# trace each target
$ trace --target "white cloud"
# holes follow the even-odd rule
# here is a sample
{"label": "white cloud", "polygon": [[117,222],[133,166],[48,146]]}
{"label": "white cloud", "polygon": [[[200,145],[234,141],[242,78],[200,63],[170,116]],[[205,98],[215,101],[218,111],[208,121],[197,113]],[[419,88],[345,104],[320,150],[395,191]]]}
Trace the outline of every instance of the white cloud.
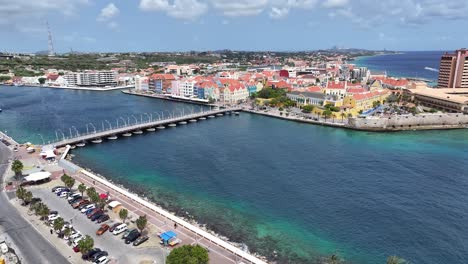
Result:
{"label": "white cloud", "polygon": [[349,0],[326,0],[322,5],[323,7],[328,8],[341,8],[347,6],[349,2]]}
{"label": "white cloud", "polygon": [[219,10],[226,16],[251,16],[260,14],[267,6],[269,0],[259,0],[255,1],[249,0],[212,0],[212,4],[214,8]]}
{"label": "white cloud", "polygon": [[117,16],[120,12],[120,10],[116,7],[114,3],[111,3],[102,9],[97,19],[99,21],[108,21]]}
{"label": "white cloud", "polygon": [[275,19],[279,19],[284,17],[288,15],[289,11],[289,9],[287,8],[282,8],[272,7],[270,12],[269,15],[271,18]]}
{"label": "white cloud", "polygon": [[139,6],[141,10],[146,11],[159,11],[164,12],[169,16],[181,19],[189,20],[193,20],[199,17],[205,13],[207,9],[207,4],[200,2],[197,0],[174,0],[172,3],[167,0],[141,0]]}
{"label": "white cloud", "polygon": [[22,27],[26,28],[37,27],[38,24],[43,24],[45,29],[45,19],[49,13],[60,14],[66,16],[73,16],[77,14],[80,7],[89,3],[87,0],[33,0],[35,1],[27,0],[0,0],[0,28],[5,28],[12,29],[10,28],[18,29]]}

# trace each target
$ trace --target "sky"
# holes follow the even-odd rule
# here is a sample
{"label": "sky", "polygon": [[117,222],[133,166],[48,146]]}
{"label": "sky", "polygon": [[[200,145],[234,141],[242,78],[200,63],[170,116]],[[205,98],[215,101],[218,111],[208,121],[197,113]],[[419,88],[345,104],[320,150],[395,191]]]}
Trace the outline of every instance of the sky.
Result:
{"label": "sky", "polygon": [[46,20],[50,27],[56,52],[81,51],[109,52],[146,51],[150,52],[167,51],[202,51],[226,49],[237,50],[249,50],[296,51],[324,49],[336,46],[346,48],[380,49],[407,51],[412,50],[452,50],[468,46],[468,0],[265,0],[0,0],[0,51],[31,52],[48,50]]}

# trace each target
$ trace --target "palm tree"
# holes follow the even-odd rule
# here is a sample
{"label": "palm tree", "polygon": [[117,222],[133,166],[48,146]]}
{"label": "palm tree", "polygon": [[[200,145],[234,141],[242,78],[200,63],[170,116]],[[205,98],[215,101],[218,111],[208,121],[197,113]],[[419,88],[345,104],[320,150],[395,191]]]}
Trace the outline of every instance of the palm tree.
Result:
{"label": "palm tree", "polygon": [[91,188],[87,188],[86,192],[88,197],[91,199],[91,197],[94,195],[92,194],[97,194],[95,188],[93,187],[89,187]]}
{"label": "palm tree", "polygon": [[67,227],[63,232],[63,236],[68,238],[70,236],[71,232],[71,228]]}
{"label": "palm tree", "polygon": [[94,247],[94,240],[88,235],[86,235],[84,239],[83,239],[78,242],[78,246],[80,250],[83,254],[85,254],[89,251]]}
{"label": "palm tree", "polygon": [[403,259],[397,256],[391,256],[387,258],[387,260],[386,264],[403,264],[407,262]]}
{"label": "palm tree", "polygon": [[12,164],[12,168],[11,168],[15,173],[15,175],[18,179],[21,175],[22,177],[22,171],[24,167],[21,161],[17,160],[14,160]]}
{"label": "palm tree", "polygon": [[83,194],[86,190],[87,189],[86,185],[85,185],[82,183],[80,183],[79,187],[78,185],[78,190],[81,194],[82,197],[83,195]]}
{"label": "palm tree", "polygon": [[128,210],[124,208],[119,211],[119,216],[125,224],[125,219],[127,218],[128,214]]}
{"label": "palm tree", "polygon": [[46,205],[43,203],[41,203],[40,207],[39,205],[38,214],[40,215],[41,219],[45,219],[45,217],[49,215],[50,210],[47,205]]}
{"label": "palm tree", "polygon": [[136,221],[137,228],[142,232],[145,228],[147,224],[147,218],[145,214],[144,216],[140,216]]}
{"label": "palm tree", "polygon": [[69,188],[71,189],[74,185],[75,183],[75,179],[71,177],[68,177],[65,182],[65,185]]}
{"label": "palm tree", "polygon": [[342,114],[340,114],[343,122],[344,118],[344,117],[347,115],[343,112],[340,113]]}
{"label": "palm tree", "polygon": [[24,201],[24,197],[26,192],[27,192],[21,185],[16,191],[16,195],[18,199],[20,199]]}
{"label": "palm tree", "polygon": [[63,218],[61,217],[60,217],[56,219],[55,220],[53,224],[53,227],[55,231],[60,230],[62,229],[65,223]]}
{"label": "palm tree", "polygon": [[33,195],[31,191],[26,191],[28,192],[24,193],[23,200],[26,205],[30,203],[33,197]]}

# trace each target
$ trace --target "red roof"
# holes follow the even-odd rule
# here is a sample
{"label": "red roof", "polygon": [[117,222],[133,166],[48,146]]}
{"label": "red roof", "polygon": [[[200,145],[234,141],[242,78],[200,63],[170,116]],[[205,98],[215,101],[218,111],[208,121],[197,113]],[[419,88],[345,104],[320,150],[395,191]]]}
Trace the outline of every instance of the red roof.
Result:
{"label": "red roof", "polygon": [[173,74],[152,74],[150,77],[150,79],[157,80],[175,80],[175,78]]}
{"label": "red roof", "polygon": [[47,77],[47,79],[54,81],[60,76],[57,74],[48,74]]}
{"label": "red roof", "polygon": [[360,93],[353,94],[353,98],[358,101],[373,98],[387,93],[388,92],[384,90],[384,91],[379,92],[379,91],[368,92]]}
{"label": "red roof", "polygon": [[317,86],[311,86],[307,88],[307,91],[310,92],[319,92],[321,91],[321,87]]}
{"label": "red roof", "polygon": [[336,82],[330,81],[328,82],[327,83],[327,88],[330,89],[345,89],[345,82]]}
{"label": "red roof", "polygon": [[227,87],[231,92],[233,92],[240,89],[245,88],[244,84],[243,84],[237,80],[232,79],[228,79],[220,78],[219,80],[223,86],[223,87]]}
{"label": "red roof", "polygon": [[347,89],[347,93],[351,94],[358,93],[362,93],[367,91],[364,88],[360,87],[358,88],[351,88]]}

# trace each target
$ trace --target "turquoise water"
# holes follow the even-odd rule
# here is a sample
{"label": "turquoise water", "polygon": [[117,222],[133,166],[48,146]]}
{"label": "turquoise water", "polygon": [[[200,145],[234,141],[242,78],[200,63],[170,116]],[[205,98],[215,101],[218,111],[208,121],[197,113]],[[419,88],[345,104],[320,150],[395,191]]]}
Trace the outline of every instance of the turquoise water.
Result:
{"label": "turquoise water", "polygon": [[[468,228],[465,223],[468,216],[467,176],[468,166],[468,130],[391,133],[371,133],[343,130],[297,123],[243,113],[239,116],[228,116],[105,143],[75,150],[76,162],[153,199],[159,204],[179,214],[196,218],[199,222],[235,241],[246,243],[251,251],[259,252],[273,259],[274,251],[278,252],[277,263],[312,263],[317,257],[336,253],[351,263],[384,263],[387,256],[396,254],[415,263],[468,263]],[[81,120],[109,119],[117,113],[123,114],[127,111],[137,114],[150,108],[156,111],[169,107],[190,107],[153,99],[127,96],[118,92],[104,93],[77,93],[73,91],[0,88],[1,104],[7,106],[7,115],[0,114],[0,128],[22,136],[23,140],[39,140],[23,131],[41,131],[45,134],[50,128],[71,126],[70,119],[60,117],[78,115]],[[55,107],[58,101],[67,106],[51,119],[48,109]],[[47,138],[56,137],[52,131]],[[18,96],[26,91],[29,96]]]}
{"label": "turquoise water", "polygon": [[432,82],[436,83],[438,78],[438,71],[441,55],[445,52],[441,51],[415,51],[411,52],[403,52],[399,54],[390,55],[374,56],[360,57],[352,62],[359,66],[368,67],[371,71],[371,73],[376,72],[382,72],[386,71],[388,75],[396,77],[405,77],[420,78],[432,81]]}

